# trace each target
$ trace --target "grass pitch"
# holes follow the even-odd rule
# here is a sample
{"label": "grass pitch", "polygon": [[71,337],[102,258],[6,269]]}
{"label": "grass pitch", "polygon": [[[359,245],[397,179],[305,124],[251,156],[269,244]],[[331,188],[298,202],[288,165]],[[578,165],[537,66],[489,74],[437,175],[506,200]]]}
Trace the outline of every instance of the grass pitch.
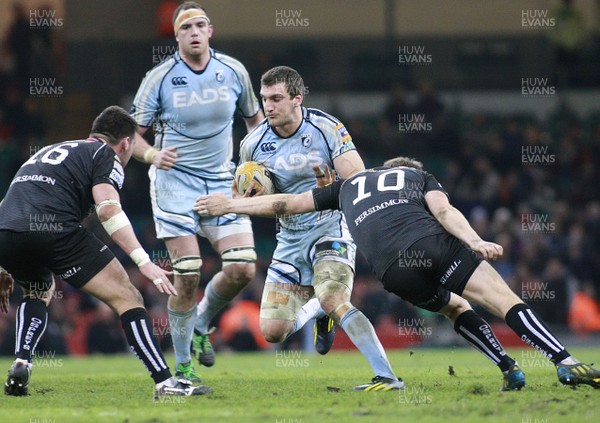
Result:
{"label": "grass pitch", "polygon": [[[510,350],[511,355],[520,362],[527,375],[527,385],[521,392],[498,392],[502,377],[497,368],[475,351],[467,348],[451,349],[421,349],[388,351],[394,370],[407,382],[407,390],[398,392],[353,392],[353,386],[369,381],[372,375],[365,359],[357,352],[334,352],[321,356],[295,351],[242,354],[218,354],[215,368],[200,368],[204,381],[215,390],[213,394],[199,397],[172,397],[158,403],[152,403],[153,384],[135,356],[103,356],[79,358],[41,357],[34,368],[28,397],[11,397],[0,395],[0,422],[56,423],[63,422],[232,422],[300,423],[413,421],[424,422],[498,422],[541,423],[591,421],[597,420],[600,391],[584,385],[576,390],[558,384],[554,367],[532,350]],[[600,349],[574,349],[571,353],[588,362],[600,359]],[[4,358],[0,360],[0,368],[8,369],[12,360]]]}

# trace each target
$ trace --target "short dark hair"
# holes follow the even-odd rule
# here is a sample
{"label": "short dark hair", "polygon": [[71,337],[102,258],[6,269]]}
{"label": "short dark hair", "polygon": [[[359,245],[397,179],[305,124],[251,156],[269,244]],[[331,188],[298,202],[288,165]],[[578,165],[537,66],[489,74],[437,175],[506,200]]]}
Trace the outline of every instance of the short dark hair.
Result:
{"label": "short dark hair", "polygon": [[261,77],[261,85],[269,87],[283,82],[286,86],[287,93],[292,97],[299,95],[303,95],[305,90],[304,81],[298,72],[293,68],[285,66],[277,66],[264,73]]}
{"label": "short dark hair", "polygon": [[203,11],[207,16],[208,14],[205,8],[196,2],[194,1],[185,1],[177,7],[173,14],[172,19],[173,26],[174,26],[176,19],[181,12],[186,10],[193,9],[199,9]]}
{"label": "short dark hair", "polygon": [[125,137],[134,135],[138,126],[136,122],[130,114],[122,108],[114,105],[106,108],[95,118],[92,125],[91,134],[104,135],[111,144],[117,144],[119,140]]}
{"label": "short dark hair", "polygon": [[392,159],[386,160],[382,165],[389,167],[397,167],[402,166],[414,168],[422,170],[423,168],[423,163],[413,158],[400,156]]}

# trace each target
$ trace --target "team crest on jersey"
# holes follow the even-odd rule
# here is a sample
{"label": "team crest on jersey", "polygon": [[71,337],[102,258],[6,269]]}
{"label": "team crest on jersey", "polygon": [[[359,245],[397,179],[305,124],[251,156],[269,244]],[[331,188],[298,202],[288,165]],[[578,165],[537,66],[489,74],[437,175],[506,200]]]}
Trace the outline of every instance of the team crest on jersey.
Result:
{"label": "team crest on jersey", "polygon": [[223,82],[224,80],[224,71],[222,70],[217,70],[215,76],[216,74],[216,78],[217,82]]}
{"label": "team crest on jersey", "polygon": [[303,146],[303,147],[307,148],[311,145],[312,141],[312,134],[308,133],[309,134],[302,134],[301,137],[301,142]]}

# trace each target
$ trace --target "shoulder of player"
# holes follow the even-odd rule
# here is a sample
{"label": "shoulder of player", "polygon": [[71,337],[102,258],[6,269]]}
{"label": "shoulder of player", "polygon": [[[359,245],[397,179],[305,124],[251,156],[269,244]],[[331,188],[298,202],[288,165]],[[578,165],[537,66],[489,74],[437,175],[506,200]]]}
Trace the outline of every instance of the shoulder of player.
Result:
{"label": "shoulder of player", "polygon": [[336,137],[340,133],[345,130],[343,123],[341,123],[339,119],[329,114],[318,109],[310,108],[306,108],[305,121],[310,125],[311,125],[323,134],[327,138],[332,136]]}
{"label": "shoulder of player", "polygon": [[266,118],[265,118],[248,133],[242,140],[240,144],[240,149],[245,148],[251,148],[259,142],[264,136],[267,132],[269,128],[268,122]]}
{"label": "shoulder of player", "polygon": [[341,125],[341,123],[338,119],[331,115],[318,109],[314,108],[306,108],[306,112],[305,119],[306,120],[318,127],[333,128],[335,129],[338,125]]}
{"label": "shoulder of player", "polygon": [[237,59],[231,56],[217,50],[213,50],[213,59],[214,59],[231,69],[237,76],[241,73],[247,73],[245,66]]}
{"label": "shoulder of player", "polygon": [[176,59],[175,54],[165,59],[161,62],[148,71],[145,76],[142,84],[147,86],[149,85],[153,86],[158,83],[159,85],[169,72],[174,69],[177,64],[182,62]]}
{"label": "shoulder of player", "polygon": [[163,76],[167,73],[176,65],[179,63],[183,63],[182,61],[177,59],[176,55],[171,55],[163,60],[157,64],[146,73],[146,77],[150,76],[154,76],[158,75]]}

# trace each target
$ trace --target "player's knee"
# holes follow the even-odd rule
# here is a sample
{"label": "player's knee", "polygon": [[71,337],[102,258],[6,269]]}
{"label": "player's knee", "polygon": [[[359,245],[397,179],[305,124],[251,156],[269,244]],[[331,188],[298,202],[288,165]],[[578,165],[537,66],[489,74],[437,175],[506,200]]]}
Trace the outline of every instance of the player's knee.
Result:
{"label": "player's knee", "polygon": [[324,311],[330,315],[342,304],[346,302],[350,299],[353,283],[353,279],[354,275],[352,270],[347,264],[335,261],[327,260],[323,260],[314,265],[314,287],[315,293]]}
{"label": "player's knee", "polygon": [[244,247],[237,247],[224,250],[221,254],[223,270],[230,274],[238,280],[248,282],[253,279],[255,270],[255,264],[257,257],[254,247],[250,246]]}
{"label": "player's knee", "polygon": [[120,315],[130,309],[135,308],[144,307],[143,298],[139,290],[128,280],[123,282],[124,289],[119,290],[118,294],[108,297],[104,301],[116,314]]}
{"label": "player's knee", "polygon": [[453,295],[450,302],[439,311],[442,314],[452,321],[454,321],[463,313],[471,309],[469,302],[465,299],[457,295]]}
{"label": "player's knee", "polygon": [[265,321],[261,319],[261,323],[260,323],[262,335],[267,342],[274,343],[280,343],[284,341],[287,337],[292,327],[292,322],[284,321]]}
{"label": "player's knee", "polygon": [[185,256],[174,259],[172,263],[173,270],[174,276],[179,276],[185,279],[189,279],[198,281],[200,274],[200,269],[202,265],[202,260],[200,256],[194,255]]}

